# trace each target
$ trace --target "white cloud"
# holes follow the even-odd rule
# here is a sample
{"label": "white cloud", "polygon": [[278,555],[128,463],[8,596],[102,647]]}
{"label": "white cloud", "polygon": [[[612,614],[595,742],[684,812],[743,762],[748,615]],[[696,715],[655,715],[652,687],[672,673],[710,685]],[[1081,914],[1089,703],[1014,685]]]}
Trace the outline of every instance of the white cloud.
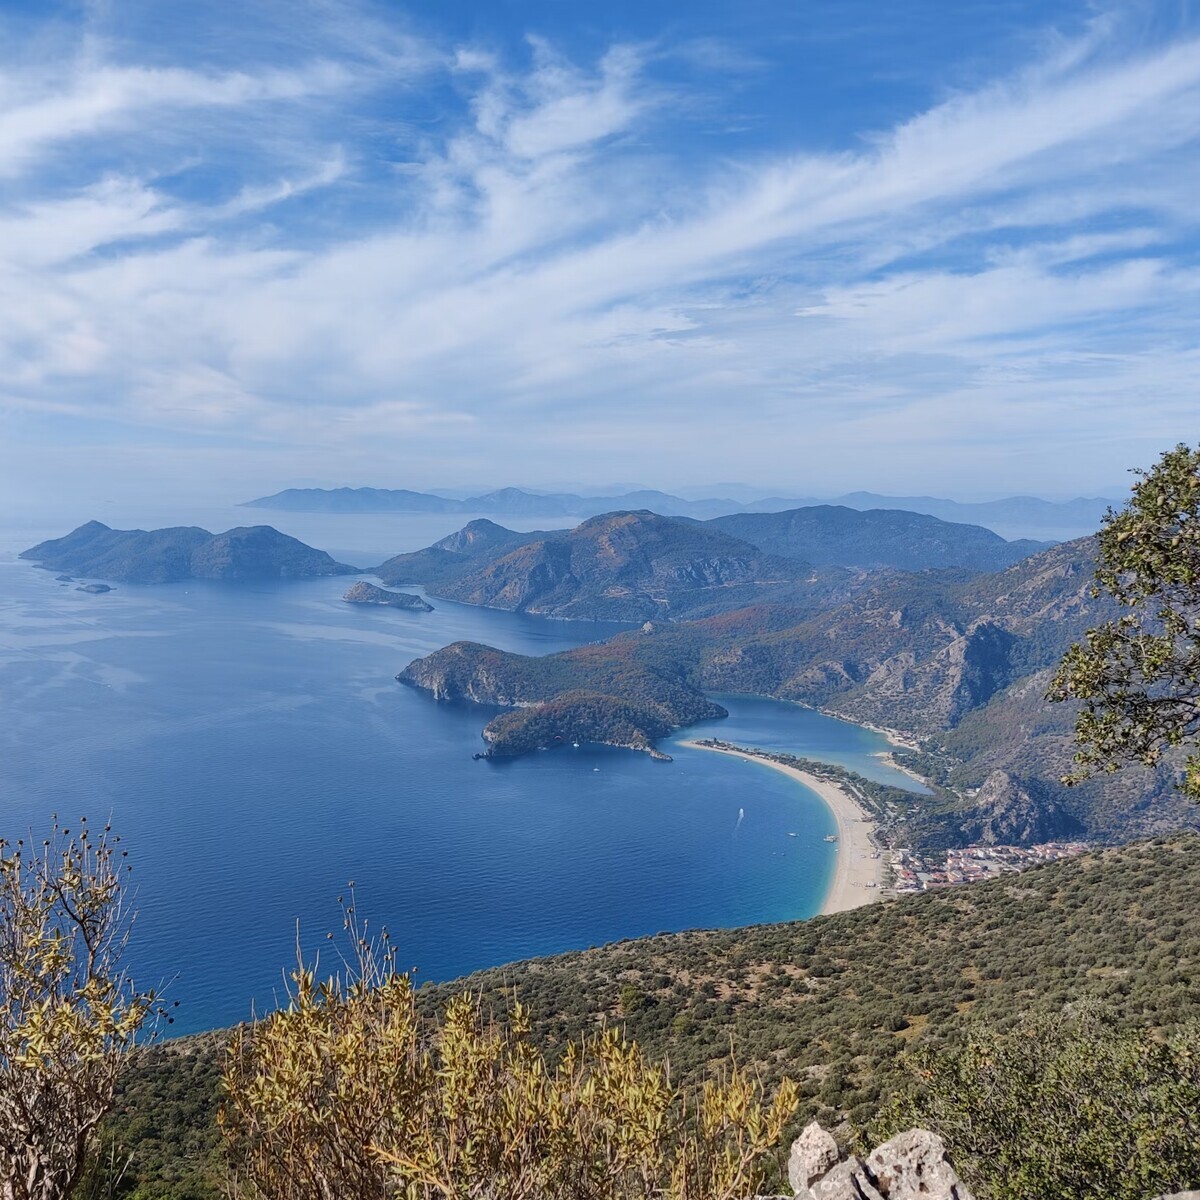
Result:
{"label": "white cloud", "polygon": [[[654,475],[669,444],[713,476],[791,470],[800,446],[875,462],[919,435],[993,470],[991,441],[1020,417],[1042,440],[1022,453],[1047,457],[1091,402],[1090,436],[1109,478],[1133,439],[1160,438],[1186,414],[1196,353],[1197,275],[1177,246],[1195,243],[1197,217],[1187,200],[1200,124],[1200,41],[1181,41],[1135,55],[1117,54],[1118,29],[1098,24],[1086,42],[1065,44],[1014,77],[982,84],[837,154],[801,153],[737,163],[674,153],[670,90],[653,79],[663,52],[618,45],[591,66],[570,62],[536,39],[524,72],[473,46],[449,54],[404,43],[422,72],[443,63],[439,86],[465,90],[465,105],[415,134],[403,98],[369,99],[395,81],[391,67],[356,70],[334,59],[217,74],[83,59],[60,70],[0,68],[0,165],[12,187],[0,211],[0,379],[22,412],[78,412],[166,436],[224,433],[310,459],[386,457],[388,444],[426,446],[431,463],[509,455],[515,476],[538,477],[537,461],[592,456],[598,475]],[[223,170],[224,194],[216,200],[186,194],[175,178],[190,163]],[[105,152],[153,130],[132,175]],[[214,137],[208,120],[217,109],[232,117]],[[1121,397],[1140,397],[1136,421]],[[386,168],[387,146],[406,170]]]}

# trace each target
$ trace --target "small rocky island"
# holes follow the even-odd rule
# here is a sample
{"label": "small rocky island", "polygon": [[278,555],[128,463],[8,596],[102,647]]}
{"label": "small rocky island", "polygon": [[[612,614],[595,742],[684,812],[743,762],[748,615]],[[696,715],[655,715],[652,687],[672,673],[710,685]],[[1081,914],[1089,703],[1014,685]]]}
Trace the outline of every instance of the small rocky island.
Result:
{"label": "small rocky island", "polygon": [[434,607],[415,594],[389,591],[364,581],[355,584],[343,595],[343,600],[349,603],[391,607],[401,609],[430,612]]}
{"label": "small rocky island", "polygon": [[75,590],[81,592],[93,594],[102,594],[110,592],[114,590],[111,586],[100,583],[93,583],[77,586]]}

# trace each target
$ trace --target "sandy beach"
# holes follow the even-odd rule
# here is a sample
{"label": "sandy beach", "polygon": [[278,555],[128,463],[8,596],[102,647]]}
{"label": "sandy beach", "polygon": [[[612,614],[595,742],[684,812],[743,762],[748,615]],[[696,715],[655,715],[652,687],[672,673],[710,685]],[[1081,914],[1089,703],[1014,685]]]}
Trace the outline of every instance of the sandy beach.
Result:
{"label": "sandy beach", "polygon": [[849,791],[839,785],[798,769],[750,754],[703,745],[696,741],[687,740],[680,744],[693,748],[732,755],[784,773],[817,793],[833,813],[838,828],[837,861],[834,877],[820,911],[825,914],[843,911],[864,905],[880,898],[882,859],[870,858],[876,849],[869,838],[874,828]]}

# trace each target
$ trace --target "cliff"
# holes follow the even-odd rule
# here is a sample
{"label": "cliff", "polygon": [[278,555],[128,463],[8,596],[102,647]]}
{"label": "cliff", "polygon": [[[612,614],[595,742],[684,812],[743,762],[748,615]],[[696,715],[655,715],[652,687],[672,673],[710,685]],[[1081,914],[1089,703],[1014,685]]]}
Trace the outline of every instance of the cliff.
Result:
{"label": "cliff", "polygon": [[47,569],[121,582],[160,583],[190,579],[249,580],[294,578],[356,574],[358,569],[335,561],[330,556],[268,526],[240,527],[215,535],[197,527],[166,528],[152,531],[112,529],[94,520],[57,539],[46,541],[23,552],[20,557],[34,560]]}

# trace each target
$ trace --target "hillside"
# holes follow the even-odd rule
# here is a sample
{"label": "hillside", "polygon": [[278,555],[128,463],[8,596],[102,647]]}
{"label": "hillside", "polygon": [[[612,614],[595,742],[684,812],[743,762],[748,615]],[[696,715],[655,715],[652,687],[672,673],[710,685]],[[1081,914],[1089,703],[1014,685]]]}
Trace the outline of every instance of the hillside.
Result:
{"label": "hillside", "polygon": [[[899,1055],[924,1045],[954,1043],[975,1019],[1011,1026],[1021,1012],[1052,1011],[1090,996],[1110,1007],[1114,1022],[1170,1030],[1200,1015],[1200,916],[1194,900],[1194,881],[1200,871],[1200,837],[1176,837],[1061,861],[1001,880],[905,898],[805,922],[664,935],[499,968],[419,991],[421,1007],[429,1014],[464,987],[481,994],[487,1007],[503,1014],[515,999],[529,1006],[535,1040],[550,1051],[602,1021],[618,1022],[656,1058],[669,1057],[676,1084],[697,1081],[730,1054],[730,1038],[740,1061],[774,1084],[785,1072],[800,1082],[803,1097],[800,1121],[816,1116],[833,1126],[845,1113],[862,1126],[908,1076]],[[145,1051],[127,1080],[106,1137],[134,1151],[126,1188],[143,1182],[157,1200],[215,1199],[217,1071],[221,1039],[211,1035]]]}
{"label": "hillside", "polygon": [[[901,731],[922,741],[923,752],[909,759],[926,776],[959,792],[961,812],[925,826],[922,837],[939,846],[969,840],[974,821],[972,793],[997,771],[1007,777],[994,788],[1011,787],[1062,815],[1063,832],[1081,827],[1090,837],[1112,840],[1195,826],[1199,815],[1174,793],[1168,763],[1156,772],[1136,768],[1068,790],[1058,781],[1070,766],[1072,711],[1044,701],[1049,669],[1071,643],[1110,612],[1106,602],[1091,597],[1094,543],[1084,538],[1039,553],[1002,572],[972,576],[959,571],[892,575],[874,581],[857,596],[813,615],[793,606],[758,605],[699,620],[664,624],[542,659],[526,659],[476,646],[469,654],[439,651],[406,667],[399,678],[439,695],[501,705],[545,702],[576,690],[607,693],[679,718],[709,692],[748,693],[799,701],[855,720]],[[536,724],[546,746],[568,737],[543,715]],[[578,737],[577,714],[569,713],[571,741]],[[498,732],[494,721],[484,736]]]}
{"label": "hillside", "polygon": [[962,502],[927,496],[891,496],[859,491],[823,501],[775,496],[746,505],[747,511],[768,512],[822,503],[838,505],[860,510],[899,510],[930,515],[946,521],[982,526],[1005,537],[1067,540],[1088,534],[1096,529],[1110,506],[1120,507],[1125,499],[1081,498],[1056,502],[1028,496],[1018,496],[979,502]]}
{"label": "hillside", "polygon": [[330,556],[268,526],[240,527],[215,535],[196,527],[178,527],[149,531],[112,529],[95,520],[79,527],[62,538],[46,541],[22,552],[21,557],[34,560],[47,569],[119,582],[160,583],[192,579],[206,579],[235,581],[357,574],[359,569],[334,561]]}
{"label": "hillside", "polygon": [[397,555],[370,570],[388,585],[421,584],[431,588],[456,581],[477,568],[519,546],[558,535],[544,532],[520,533],[505,528],[487,519],[477,519],[455,532],[421,550]]}
{"label": "hillside", "polygon": [[[852,593],[860,585],[853,573],[834,567],[820,568],[763,553],[760,549],[704,524],[675,520],[644,511],[610,513],[589,519],[569,531],[538,535],[513,535],[512,543],[501,539],[510,532],[487,523],[464,551],[442,543],[418,554],[382,564],[377,572],[387,583],[418,582],[414,574],[426,565],[441,574],[425,583],[434,594],[462,602],[554,617],[640,621],[724,611],[765,598],[807,605],[811,609]],[[451,537],[462,538],[480,521]]]}
{"label": "hillside", "polygon": [[815,564],[870,568],[889,567],[906,571],[955,567],[981,571],[1000,570],[1046,547],[1045,543],[1024,540],[1009,542],[982,526],[953,523],[920,513],[881,509],[861,511],[844,506],[816,505],[774,513],[741,513],[715,518],[707,524],[746,541],[771,554],[796,558]]}

